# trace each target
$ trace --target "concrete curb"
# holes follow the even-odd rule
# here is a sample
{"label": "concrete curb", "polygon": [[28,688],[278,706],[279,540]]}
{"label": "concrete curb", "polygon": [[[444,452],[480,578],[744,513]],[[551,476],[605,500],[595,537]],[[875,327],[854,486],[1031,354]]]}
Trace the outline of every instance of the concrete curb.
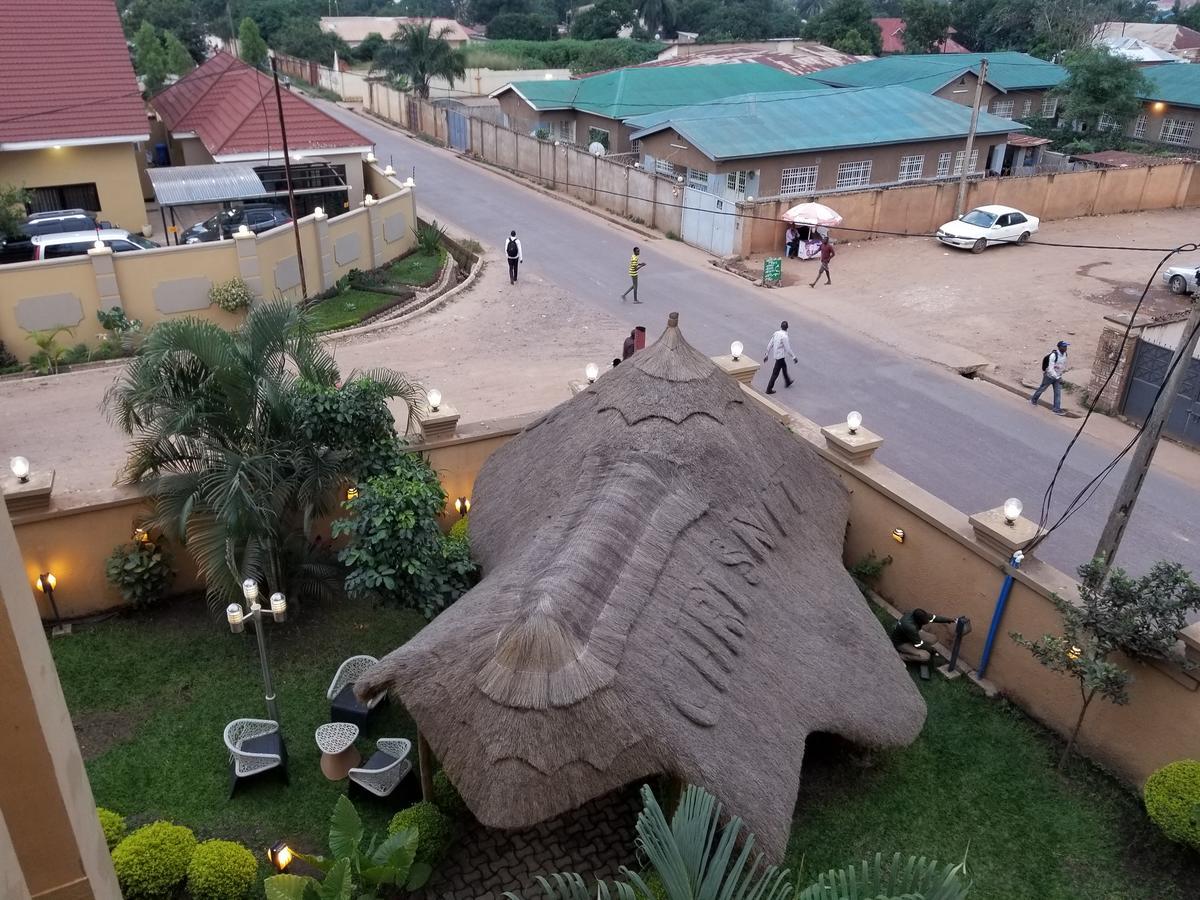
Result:
{"label": "concrete curb", "polygon": [[[984,371],[978,371],[974,373],[974,378],[1005,390],[1028,401],[1030,393],[1024,386],[1013,385],[994,376]],[[1083,416],[1071,410],[1064,409],[1065,417],[1079,419]],[[1052,409],[1052,402],[1043,398],[1038,405],[1046,409]]]}

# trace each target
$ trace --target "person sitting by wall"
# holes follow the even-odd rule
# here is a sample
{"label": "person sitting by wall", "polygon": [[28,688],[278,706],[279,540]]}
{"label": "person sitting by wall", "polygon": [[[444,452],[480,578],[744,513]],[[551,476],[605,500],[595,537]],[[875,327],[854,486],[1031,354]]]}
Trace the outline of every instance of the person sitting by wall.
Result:
{"label": "person sitting by wall", "polygon": [[920,608],[916,608],[902,616],[893,628],[891,636],[893,644],[903,661],[922,664],[922,677],[928,677],[927,665],[933,657],[933,645],[937,640],[935,636],[923,630],[927,624],[953,624],[957,619],[932,614]]}

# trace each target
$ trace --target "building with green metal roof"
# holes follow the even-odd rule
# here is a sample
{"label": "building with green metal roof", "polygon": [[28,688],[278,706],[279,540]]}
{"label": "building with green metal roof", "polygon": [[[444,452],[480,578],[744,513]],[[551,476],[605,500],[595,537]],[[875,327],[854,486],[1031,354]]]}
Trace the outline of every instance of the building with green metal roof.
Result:
{"label": "building with green metal roof", "polygon": [[1141,69],[1149,83],[1149,89],[1140,95],[1143,102],[1142,113],[1129,125],[1128,134],[1134,138],[1166,147],[1200,149],[1200,63],[1168,63]]}
{"label": "building with green metal roof", "polygon": [[[683,178],[685,184],[734,200],[747,196],[806,195],[954,176],[961,173],[972,110],[903,85],[866,88],[838,88],[739,96],[632,118],[627,122],[649,168]],[[1024,130],[1025,125],[981,112],[967,172],[1000,171],[1009,133]]]}
{"label": "building with green metal roof", "polygon": [[968,106],[973,106],[981,61],[986,58],[988,65],[982,96],[982,107],[999,116],[1017,118],[1055,118],[1057,114],[1057,98],[1047,92],[1058,86],[1067,76],[1067,71],[1062,67],[1023,53],[1004,51],[992,53],[973,53],[896,55],[821,71],[808,77],[836,87],[875,87],[889,85],[901,85]]}
{"label": "building with green metal roof", "polygon": [[494,92],[510,128],[531,133],[541,131],[552,137],[585,146],[598,141],[610,152],[628,152],[630,129],[623,124],[629,117],[703,103],[730,96],[824,88],[820,83],[757,62],[698,67],[626,68],[584,78],[561,81],[544,80],[513,82]]}

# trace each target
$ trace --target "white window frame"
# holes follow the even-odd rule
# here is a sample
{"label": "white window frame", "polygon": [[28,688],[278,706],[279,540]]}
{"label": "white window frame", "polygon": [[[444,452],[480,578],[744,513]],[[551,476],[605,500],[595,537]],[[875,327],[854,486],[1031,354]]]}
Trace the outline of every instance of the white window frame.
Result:
{"label": "white window frame", "polygon": [[812,193],[816,190],[816,186],[819,173],[819,166],[808,166],[790,167],[782,170],[780,188],[780,195],[805,194]]}
{"label": "white window frame", "polygon": [[1033,107],[1033,98],[1028,97],[1024,100],[1022,118],[1028,118],[1032,115]]}
{"label": "white window frame", "polygon": [[[963,162],[965,154],[965,150],[960,150],[955,153],[953,175],[960,176],[963,170]],[[973,148],[971,154],[969,162],[968,174],[976,172],[978,162],[979,148]]]}
{"label": "white window frame", "polygon": [[862,160],[858,161],[844,162],[838,165],[835,185],[835,189],[844,189],[864,187],[870,185],[873,165],[873,160]]}
{"label": "white window frame", "polygon": [[556,120],[551,123],[551,137],[563,142],[574,143],[575,131],[575,122],[572,120],[564,119],[562,120]]}
{"label": "white window frame", "polygon": [[1011,98],[993,98],[989,106],[989,113],[1000,117],[1011,118],[1015,110],[1015,99]]}
{"label": "white window frame", "polygon": [[713,187],[711,183],[713,179],[711,173],[701,170],[696,170],[689,168],[684,173],[685,182],[686,186],[699,190],[706,193],[714,193]]}
{"label": "white window frame", "polygon": [[658,174],[674,178],[676,174],[674,165],[668,160],[660,158],[655,158],[654,163],[654,171]]}
{"label": "white window frame", "polygon": [[1104,112],[1099,118],[1097,126],[1097,131],[1103,131],[1115,129],[1117,128],[1119,124],[1115,118]]}
{"label": "white window frame", "polygon": [[1046,119],[1051,119],[1056,118],[1058,110],[1058,105],[1059,97],[1048,94],[1043,97],[1041,109],[1040,117]]}
{"label": "white window frame", "polygon": [[1132,136],[1136,139],[1145,138],[1148,122],[1148,118],[1146,114],[1142,113],[1137,118],[1134,125]]}
{"label": "white window frame", "polygon": [[1163,143],[1182,146],[1190,146],[1193,134],[1195,122],[1193,120],[1164,118],[1160,132],[1159,140]]}
{"label": "white window frame", "polygon": [[902,156],[900,160],[897,180],[901,182],[921,179],[923,174],[924,154],[912,155]]}
{"label": "white window frame", "polygon": [[744,196],[752,173],[747,170],[740,170],[727,173],[725,186],[726,192],[735,196]]}
{"label": "white window frame", "polygon": [[937,165],[936,177],[948,177],[950,174],[951,163],[953,156],[952,152],[948,151],[939,153]]}

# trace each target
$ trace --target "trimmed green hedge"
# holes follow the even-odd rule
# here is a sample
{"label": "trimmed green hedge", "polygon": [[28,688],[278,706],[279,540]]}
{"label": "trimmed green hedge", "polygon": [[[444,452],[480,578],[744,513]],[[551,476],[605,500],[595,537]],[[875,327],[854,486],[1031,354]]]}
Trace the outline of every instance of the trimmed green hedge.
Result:
{"label": "trimmed green hedge", "polygon": [[125,818],[113,811],[103,808],[97,808],[98,817],[110,852],[115,848],[126,835],[126,823]]}
{"label": "trimmed green hedge", "polygon": [[246,848],[238,843],[222,840],[208,840],[197,847],[187,870],[187,889],[191,900],[245,900],[257,882],[258,864],[253,854]]}
{"label": "trimmed green hedge", "polygon": [[1144,798],[1148,815],[1170,840],[1190,846],[1200,852],[1200,760],[1181,760],[1167,765],[1151,775],[1144,788]]}
{"label": "trimmed green hedge", "polygon": [[165,900],[172,898],[187,876],[190,863],[198,843],[190,829],[163,821],[158,821],[138,829],[122,840],[112,852],[112,860],[125,900]]}
{"label": "trimmed green hedge", "polygon": [[452,822],[433,802],[421,801],[401,811],[394,816],[388,826],[388,835],[407,828],[417,828],[419,835],[419,841],[415,859],[416,863],[425,863],[434,868],[440,862],[448,848],[453,836]]}

